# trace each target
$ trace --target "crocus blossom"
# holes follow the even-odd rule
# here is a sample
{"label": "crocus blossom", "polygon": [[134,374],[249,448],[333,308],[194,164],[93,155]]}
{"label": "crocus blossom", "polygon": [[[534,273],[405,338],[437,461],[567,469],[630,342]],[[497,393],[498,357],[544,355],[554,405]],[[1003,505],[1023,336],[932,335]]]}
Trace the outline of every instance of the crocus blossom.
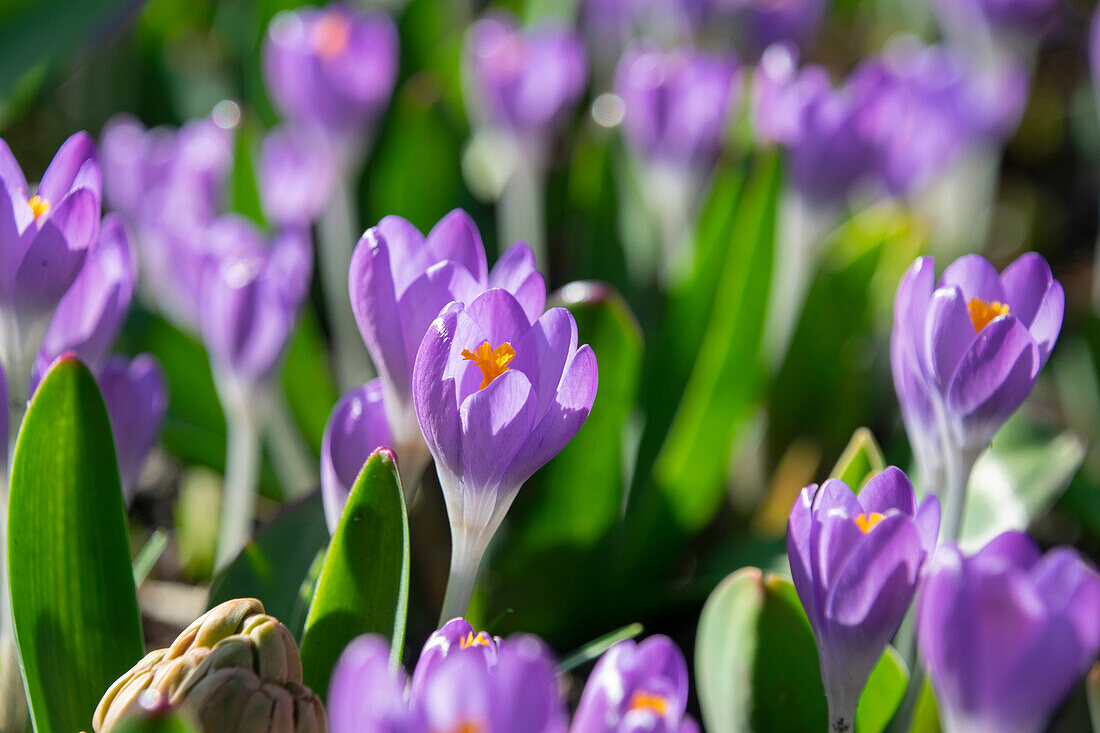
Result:
{"label": "crocus blossom", "polygon": [[587,83],[586,59],[583,47],[573,31],[563,27],[547,25],[527,30],[517,28],[513,20],[502,13],[481,19],[471,26],[466,37],[466,56],[474,111],[487,123],[510,131],[522,138],[544,138],[578,101]]}
{"label": "crocus blossom", "polygon": [[146,353],[131,360],[118,356],[111,357],[99,368],[96,377],[106,405],[112,429],[124,495],[128,501],[133,498],[136,485],[146,458],[159,436],[167,410],[168,398],[166,379],[156,359]]}
{"label": "crocus blossom", "polygon": [[912,485],[902,471],[892,466],[871,479],[857,495],[838,478],[804,488],[790,512],[787,543],[793,581],[814,633],[829,709],[830,731],[850,731],[860,694],[886,646],[897,631],[913,599],[925,563],[936,547],[941,512],[936,496],[928,496],[918,507]]}
{"label": "crocus blossom", "polygon": [[390,648],[383,638],[371,635],[355,639],[342,654],[329,684],[328,714],[333,733],[428,733],[432,731],[480,731],[484,733],[510,733],[517,730],[533,733],[565,733],[568,718],[559,692],[552,653],[539,638],[523,634],[499,641],[473,631],[460,620],[454,620],[430,637],[413,674],[413,697],[406,696],[407,678],[403,670],[390,668]]}
{"label": "crocus blossom", "polygon": [[921,476],[931,491],[945,486],[945,531],[954,539],[960,526],[966,478],[976,456],[988,446],[994,434],[1027,398],[1058,337],[1066,301],[1062,285],[1054,279],[1046,261],[1034,252],[1021,255],[1001,273],[979,254],[965,255],[950,265],[936,283],[934,259],[920,257],[902,278],[895,300],[891,352],[893,378],[902,413]]}
{"label": "crocus blossom", "polygon": [[786,0],[782,3],[771,0],[715,0],[714,9],[718,16],[729,24],[738,38],[739,45],[755,59],[767,48],[774,43],[787,43],[800,46],[809,41],[820,25],[826,10],[827,0]]}
{"label": "crocus blossom", "polygon": [[[545,306],[545,281],[535,267],[534,256],[525,243],[517,243],[507,250],[489,273],[480,234],[471,218],[463,210],[454,210],[438,222],[426,237],[404,218],[388,216],[362,236],[352,257],[348,283],[352,306],[358,326],[381,380],[384,407],[402,471],[407,481],[414,484],[428,460],[427,446],[421,434],[413,406],[412,371],[418,349],[433,320],[450,301],[468,303],[489,287],[503,288],[514,294],[530,322],[538,318]],[[344,422],[333,426],[333,431],[354,429],[353,423]],[[360,466],[370,452],[370,447],[362,444]]]}
{"label": "crocus blossom", "polygon": [[1058,547],[1042,555],[1033,541],[1022,533],[1008,532],[997,537],[970,558],[951,545],[940,548],[924,583],[918,604],[917,633],[920,654],[935,691],[945,733],[1038,733],[1095,660],[1100,647],[1100,576],[1072,548]]}
{"label": "crocus blossom", "polygon": [[322,8],[306,7],[280,13],[272,21],[265,36],[263,48],[263,67],[267,88],[275,104],[287,120],[315,126],[327,133],[341,137],[353,136],[374,122],[388,103],[396,81],[399,63],[397,30],[392,20],[384,14],[360,12],[335,1]]}
{"label": "crocus blossom", "polygon": [[443,610],[446,616],[463,615],[485,548],[524,482],[568,443],[584,423],[595,399],[598,378],[595,354],[588,345],[578,347],[577,323],[567,309],[553,308],[535,320],[521,301],[504,289],[493,288],[465,304],[455,301],[446,306],[427,332],[417,355],[412,380],[413,400],[419,424],[435,462],[450,520],[452,537],[451,577]]}
{"label": "crocus blossom", "polygon": [[85,132],[79,132],[67,139],[57,152],[33,193],[22,170],[4,141],[0,139],[0,360],[8,380],[9,392],[14,398],[25,394],[33,364],[51,317],[59,301],[80,273],[88,249],[96,239],[100,216],[101,177],[93,142]]}
{"label": "crocus blossom", "polygon": [[258,163],[259,168],[257,181],[265,212],[272,223],[279,226],[307,226],[321,214],[327,204],[333,187],[336,166],[332,153],[324,137],[305,127],[286,125],[270,131],[264,138]]}
{"label": "crocus blossom", "polygon": [[375,379],[365,385],[342,396],[331,413],[323,435],[321,455],[321,488],[326,520],[330,533],[334,533],[351,490],[368,457],[379,447],[393,445],[393,440],[383,403],[383,390],[381,380]]}
{"label": "crocus blossom", "polygon": [[691,733],[699,730],[696,724],[685,712],[688,698],[688,669],[682,653],[672,640],[657,634],[637,643],[632,640],[620,641],[601,657],[586,684],[570,729],[571,733],[615,733],[619,731],[651,731],[665,733]]}

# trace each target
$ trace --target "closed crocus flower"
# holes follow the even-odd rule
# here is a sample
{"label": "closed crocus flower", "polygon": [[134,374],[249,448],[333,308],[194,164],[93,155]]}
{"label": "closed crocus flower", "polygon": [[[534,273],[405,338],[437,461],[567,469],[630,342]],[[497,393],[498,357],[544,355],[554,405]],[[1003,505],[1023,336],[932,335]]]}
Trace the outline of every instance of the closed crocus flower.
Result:
{"label": "closed crocus flower", "polygon": [[96,239],[100,215],[100,172],[92,139],[81,131],[69,138],[60,148],[33,192],[7,144],[0,139],[0,357],[13,395],[25,394],[34,361],[54,309],[80,272],[88,249]]}
{"label": "closed crocus flower", "polygon": [[345,394],[337,403],[330,416],[323,435],[321,455],[321,489],[326,519],[330,532],[334,534],[351,490],[368,458],[377,448],[394,444],[385,412],[381,379],[375,379],[362,387]]}
{"label": "closed crocus flower", "polygon": [[682,653],[671,639],[657,634],[639,643],[629,640],[618,643],[600,658],[585,687],[570,729],[571,733],[616,733],[622,731],[650,731],[664,733],[686,733],[699,729],[685,712],[688,696],[688,669]]}
{"label": "closed crocus flower", "polygon": [[624,102],[623,134],[630,148],[644,159],[658,160],[680,166],[709,169],[718,156],[731,114],[738,99],[736,84],[739,77],[739,65],[734,57],[722,57],[690,49],[663,51],[656,48],[639,48],[627,52],[621,60],[616,75],[615,91]]}
{"label": "closed crocus flower", "polygon": [[475,111],[485,122],[510,131],[521,137],[541,138],[550,133],[563,116],[575,106],[586,86],[586,58],[582,44],[571,29],[550,25],[520,30],[509,16],[497,14],[479,20],[470,27],[466,39],[466,63]]}
{"label": "closed crocus flower", "polygon": [[976,554],[967,558],[951,545],[940,549],[923,586],[918,604],[917,633],[920,654],[934,689],[946,733],[1037,733],[1094,662],[1100,647],[1100,576],[1069,547],[1056,548],[1043,555],[1026,534],[1011,532],[998,536]]}
{"label": "closed crocus flower", "polygon": [[790,512],[787,545],[793,581],[814,633],[829,710],[830,731],[850,731],[859,698],[870,674],[908,610],[924,565],[936,547],[940,516],[939,502],[931,495],[918,506],[908,477],[892,466],[871,479],[857,495],[838,478],[804,488]]}
{"label": "closed crocus flower", "polygon": [[966,481],[974,461],[989,444],[994,434],[1026,399],[1053,348],[1061,328],[1065,301],[1064,290],[1041,255],[1027,252],[1000,273],[980,255],[968,254],[951,264],[936,283],[934,259],[920,257],[905,274],[896,294],[891,349],[892,373],[902,413],[923,480],[933,490],[941,490],[945,503],[945,536],[955,539],[961,525]]}
{"label": "closed crocus flower", "polygon": [[476,297],[466,306],[459,302],[448,304],[431,326],[417,353],[413,376],[413,397],[417,418],[435,462],[449,516],[452,535],[451,576],[444,605],[444,618],[464,615],[484,550],[523,483],[567,444],[585,422],[595,398],[598,380],[596,358],[589,345],[579,346],[575,318],[566,309],[552,308],[535,321],[517,298],[505,290],[493,288]]}
{"label": "closed crocus flower", "polygon": [[353,137],[376,120],[388,103],[397,77],[399,59],[397,30],[392,20],[384,14],[359,12],[339,3],[331,3],[322,8],[306,7],[281,13],[272,20],[264,40],[263,65],[267,89],[278,109],[288,120],[312,125],[339,137]]}
{"label": "closed crocus flower", "polygon": [[270,222],[281,226],[292,225],[307,226],[318,217],[329,201],[335,174],[332,155],[324,138],[305,127],[288,125],[273,130],[265,136],[260,153],[258,183],[265,213]]}
{"label": "closed crocus flower", "polygon": [[157,441],[166,414],[168,399],[166,379],[157,361],[150,355],[142,354],[132,360],[117,356],[109,358],[98,371],[96,377],[106,405],[112,429],[124,495],[128,502],[132,500],[138,479],[148,453]]}
{"label": "closed crocus flower", "polygon": [[327,708],[331,733],[424,733],[425,725],[410,706],[406,694],[408,680],[404,670],[391,666],[389,642],[377,635],[366,635],[353,640],[342,653],[333,672],[329,687]]}
{"label": "closed crocus flower", "polygon": [[478,632],[464,619],[460,617],[449,621],[431,635],[422,649],[413,674],[410,692],[410,698],[414,704],[422,700],[427,682],[445,660],[453,655],[479,655],[487,666],[495,665],[498,659],[500,640],[483,631]]}
{"label": "closed crocus flower", "polygon": [[[545,281],[535,267],[534,255],[526,244],[516,242],[498,261],[490,274],[477,226],[463,210],[454,210],[437,223],[426,237],[404,218],[389,216],[364,234],[352,257],[349,278],[351,302],[358,326],[381,380],[385,410],[402,472],[411,488],[427,464],[429,456],[414,411],[411,384],[412,371],[418,349],[432,321],[450,301],[467,303],[489,287],[503,288],[514,294],[530,322],[538,318],[545,306]],[[333,430],[354,428],[353,422],[333,426]],[[364,445],[363,460],[370,452]]]}

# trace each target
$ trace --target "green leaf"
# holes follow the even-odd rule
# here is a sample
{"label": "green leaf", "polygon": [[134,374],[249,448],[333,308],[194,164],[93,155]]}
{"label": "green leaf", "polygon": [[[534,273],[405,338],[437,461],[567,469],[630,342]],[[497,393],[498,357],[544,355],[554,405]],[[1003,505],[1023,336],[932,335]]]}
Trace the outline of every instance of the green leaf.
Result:
{"label": "green leaf", "polygon": [[886,465],[882,451],[869,428],[861,427],[854,432],[852,438],[830,473],[832,477],[840,479],[857,493],[868,480],[885,469]]}
{"label": "green leaf", "polygon": [[895,712],[905,696],[909,675],[907,667],[900,654],[889,645],[872,672],[861,695],[857,709],[855,729],[856,733],[880,733],[885,730]]}
{"label": "green leaf", "polygon": [[557,669],[559,676],[579,666],[600,656],[613,646],[621,641],[632,639],[640,635],[644,629],[643,625],[639,623],[633,623],[616,630],[590,642],[566,657],[559,664]]}
{"label": "green leaf", "polygon": [[73,358],[62,358],[45,377],[27,413],[16,446],[13,462],[8,524],[8,550],[13,614],[33,722],[37,733],[66,733],[87,728],[101,695],[117,677],[129,669],[143,655],[143,638],[133,577],[125,511],[108,414],[92,373]]}
{"label": "green leaf", "polygon": [[[286,509],[257,535],[217,579],[211,589],[207,604],[208,609],[234,598],[257,598],[262,602],[268,614],[280,619],[297,639],[301,638],[305,619],[304,608],[308,608],[313,588],[307,580],[314,559],[324,551],[329,539],[320,492],[316,493]],[[303,588],[308,585],[307,594],[303,599]]]}
{"label": "green leaf", "polygon": [[909,733],[940,733],[941,729],[937,702],[930,684],[926,679],[918,697]]}
{"label": "green leaf", "polygon": [[760,349],[772,269],[778,197],[782,175],[776,157],[764,158],[747,182],[734,219],[731,235],[724,254],[713,305],[699,351],[675,351],[674,358],[694,360],[692,372],[666,441],[654,466],[654,478],[680,526],[691,533],[707,525],[721,504],[731,448],[758,395],[763,376]]}
{"label": "green leaf", "polygon": [[400,664],[404,640],[408,599],[410,557],[408,525],[403,495],[393,453],[381,447],[370,456],[353,487],[326,556],[306,622],[301,646],[304,683],[325,699],[331,673],[339,656],[348,643],[361,634],[376,633],[390,639],[393,666]]}
{"label": "green leaf", "polygon": [[169,531],[163,527],[158,527],[151,535],[132,563],[132,568],[135,586],[139,588],[151,572],[167,547],[169,538]]}
{"label": "green leaf", "polygon": [[729,576],[712,593],[701,613],[696,641],[696,684],[706,729],[711,733],[739,733],[743,731],[804,731],[825,730],[827,722],[827,710],[813,635],[792,583],[754,568],[743,568]]}

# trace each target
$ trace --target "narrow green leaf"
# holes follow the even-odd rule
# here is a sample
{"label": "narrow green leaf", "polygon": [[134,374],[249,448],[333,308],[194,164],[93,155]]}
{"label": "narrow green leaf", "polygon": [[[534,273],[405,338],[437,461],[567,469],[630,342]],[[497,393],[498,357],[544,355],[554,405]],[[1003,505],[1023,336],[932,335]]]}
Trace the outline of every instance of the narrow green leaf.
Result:
{"label": "narrow green leaf", "polygon": [[905,695],[910,674],[900,654],[893,647],[888,646],[880,660],[872,672],[861,696],[857,710],[855,729],[856,733],[880,733],[885,730]]}
{"label": "narrow green leaf", "polygon": [[143,638],[133,576],[124,505],[107,412],[93,375],[74,358],[63,358],[45,377],[28,411],[18,438],[13,463],[8,525],[9,566],[14,620],[33,722],[37,733],[67,733],[88,728],[97,702],[110,684],[143,656]]}
{"label": "narrow green leaf", "polygon": [[305,684],[326,698],[329,678],[341,652],[352,639],[364,633],[378,633],[390,639],[393,666],[400,664],[404,640],[407,608],[410,560],[408,524],[402,491],[393,453],[384,447],[371,454],[353,487],[326,557],[306,622],[301,648]]}
{"label": "narrow green leaf", "polygon": [[294,505],[288,507],[256,536],[217,579],[211,589],[207,604],[208,609],[233,598],[258,598],[264,605],[266,612],[282,621],[296,638],[301,638],[305,615],[296,612],[300,604],[302,587],[316,558],[324,549],[329,539],[320,493],[318,492]]}
{"label": "narrow green leaf", "polygon": [[938,707],[934,692],[929,682],[925,680],[918,698],[914,712],[913,721],[908,733],[940,733],[941,729],[939,717]]}
{"label": "narrow green leaf", "polygon": [[132,566],[135,587],[139,587],[146,579],[167,547],[169,534],[166,528],[158,527],[151,535],[134,560]]}
{"label": "narrow green leaf", "polygon": [[696,683],[706,729],[712,733],[741,733],[745,731],[812,731],[826,729],[827,712],[814,638],[791,582],[753,568],[744,568],[731,575],[716,588],[705,605],[700,618],[696,642]]}
{"label": "narrow green leaf", "polygon": [[600,656],[613,646],[621,641],[635,638],[643,632],[644,628],[642,624],[636,622],[618,629],[590,642],[566,657],[559,664],[557,670],[559,674],[563,674],[579,666]]}
{"label": "narrow green leaf", "polygon": [[870,478],[885,469],[886,465],[883,453],[869,428],[861,427],[855,431],[848,445],[831,471],[830,476],[840,479],[857,493]]}

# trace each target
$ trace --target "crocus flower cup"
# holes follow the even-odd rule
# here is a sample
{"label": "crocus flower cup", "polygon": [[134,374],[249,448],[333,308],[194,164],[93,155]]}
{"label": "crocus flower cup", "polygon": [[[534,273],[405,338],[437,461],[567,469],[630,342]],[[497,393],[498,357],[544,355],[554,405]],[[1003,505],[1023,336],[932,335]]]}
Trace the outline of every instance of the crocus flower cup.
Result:
{"label": "crocus flower cup", "polygon": [[860,694],[886,646],[897,631],[913,599],[925,563],[935,550],[941,511],[936,497],[928,496],[918,507],[912,485],[904,473],[892,466],[871,479],[857,496],[838,478],[804,488],[791,511],[788,526],[787,546],[793,581],[814,633],[829,709],[830,731],[850,731]]}
{"label": "crocus flower cup", "polygon": [[1000,535],[970,558],[951,545],[941,548],[930,568],[918,601],[917,636],[921,658],[935,689],[946,733],[1037,733],[1094,662],[1100,647],[1100,575],[1069,547],[1056,548],[1042,555],[1033,541],[1022,533],[1011,532]]}

